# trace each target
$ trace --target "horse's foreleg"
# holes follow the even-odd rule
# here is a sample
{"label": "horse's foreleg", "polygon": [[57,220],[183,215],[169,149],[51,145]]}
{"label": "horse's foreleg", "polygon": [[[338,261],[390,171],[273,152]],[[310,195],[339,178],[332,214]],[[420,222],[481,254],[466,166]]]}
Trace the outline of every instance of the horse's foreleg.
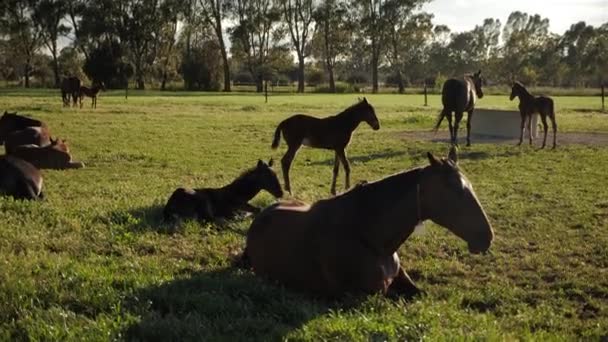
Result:
{"label": "horse's foreleg", "polygon": [[330,191],[331,194],[334,195],[336,194],[336,186],[337,178],[339,174],[340,159],[338,155],[338,153],[336,150],[335,154],[333,172],[333,176]]}
{"label": "horse's foreleg", "polygon": [[527,127],[528,131],[529,139],[529,144],[532,145],[532,139],[533,141],[532,134],[532,125],[531,127],[532,122],[532,118],[534,114],[530,114],[528,117]]}
{"label": "horse's foreleg", "polygon": [[521,114],[520,132],[520,137],[518,145],[521,145],[523,141],[523,137],[525,125],[526,116],[522,113]]}
{"label": "horse's foreleg", "polygon": [[337,153],[344,168],[345,174],[345,188],[347,191],[350,187],[350,167],[346,154],[345,150],[342,150],[338,152]]}
{"label": "horse's foreleg", "polygon": [[457,139],[458,132],[459,128],[459,125],[461,121],[463,116],[463,112],[455,112],[454,128],[454,132],[452,142],[454,145],[458,146]]}
{"label": "horse's foreleg", "polygon": [[542,114],[541,115],[541,120],[543,125],[544,131],[544,136],[542,146],[541,148],[545,148],[547,135],[548,127],[548,125],[546,121],[546,115]]}
{"label": "horse's foreleg", "polygon": [[387,291],[387,296],[395,298],[399,297],[403,297],[409,299],[423,292],[418,288],[407,274],[402,267],[399,267],[399,270],[396,276],[392,281]]}
{"label": "horse's foreleg", "polygon": [[446,115],[448,121],[448,125],[450,137],[450,141],[453,142],[454,138],[453,124],[452,121],[452,112],[448,112]]}
{"label": "horse's foreleg", "polygon": [[292,162],[299,147],[300,146],[296,147],[289,146],[287,151],[281,160],[281,163],[283,175],[285,186],[285,190],[291,194],[291,190],[289,178],[289,170]]}
{"label": "horse's foreleg", "polygon": [[248,212],[255,214],[259,213],[261,211],[260,208],[254,206],[248,203],[244,203],[238,208],[243,211]]}
{"label": "horse's foreleg", "polygon": [[471,124],[474,112],[474,110],[470,110],[472,111],[468,111],[467,124],[467,142],[466,146],[471,146],[470,138],[471,128]]}
{"label": "horse's foreleg", "polygon": [[556,141],[557,125],[554,113],[551,114],[550,118],[552,122],[553,134],[553,147],[551,148],[555,149],[556,147]]}

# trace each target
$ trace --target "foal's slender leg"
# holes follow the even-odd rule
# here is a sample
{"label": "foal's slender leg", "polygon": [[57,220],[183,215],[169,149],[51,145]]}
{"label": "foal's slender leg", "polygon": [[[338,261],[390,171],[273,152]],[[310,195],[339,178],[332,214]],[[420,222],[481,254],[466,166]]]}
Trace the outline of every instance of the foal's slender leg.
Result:
{"label": "foal's slender leg", "polygon": [[523,137],[525,125],[526,115],[522,112],[520,112],[521,114],[520,134],[520,139],[518,145],[521,145],[523,141]]}
{"label": "foal's slender leg", "polygon": [[390,297],[404,297],[409,299],[422,292],[414,283],[404,270],[400,266],[397,276],[393,280],[388,289],[387,294]]}
{"label": "foal's slender leg", "polygon": [[336,185],[337,179],[339,172],[340,159],[338,155],[338,153],[336,150],[335,155],[333,172],[333,176],[330,191],[331,194],[334,195],[336,194]]}
{"label": "foal's slender leg", "polygon": [[553,112],[550,116],[551,122],[552,120],[553,136],[553,147],[551,148],[555,149],[556,147],[556,141],[557,125],[554,113]]}
{"label": "foal's slender leg", "polygon": [[467,142],[466,146],[471,146],[470,138],[471,128],[471,124],[473,116],[474,110],[474,109],[470,111],[468,111],[467,124]]}
{"label": "foal's slender leg", "polygon": [[350,168],[348,160],[346,156],[346,153],[344,149],[337,153],[341,161],[344,168],[345,174],[345,190],[348,190],[350,187]]}
{"label": "foal's slender leg", "polygon": [[297,147],[291,146],[289,146],[287,151],[281,160],[281,163],[283,174],[285,186],[285,190],[291,194],[291,190],[289,178],[289,170],[296,153],[298,150],[300,146],[298,145]]}
{"label": "foal's slender leg", "polygon": [[448,122],[449,131],[450,137],[450,141],[453,142],[454,138],[453,126],[452,121],[452,113],[451,111],[446,114],[446,115]]}
{"label": "foal's slender leg", "polygon": [[547,135],[548,127],[548,125],[546,121],[546,115],[541,113],[540,115],[544,130],[544,134],[543,143],[541,148],[545,148]]}

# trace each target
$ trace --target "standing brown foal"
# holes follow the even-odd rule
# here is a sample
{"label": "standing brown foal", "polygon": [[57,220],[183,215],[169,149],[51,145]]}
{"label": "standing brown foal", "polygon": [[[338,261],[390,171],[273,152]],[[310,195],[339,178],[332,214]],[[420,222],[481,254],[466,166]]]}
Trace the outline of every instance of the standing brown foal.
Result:
{"label": "standing brown foal", "polygon": [[551,98],[544,96],[540,96],[536,97],[530,94],[520,82],[515,82],[512,87],[512,91],[510,97],[511,102],[516,97],[518,97],[520,101],[519,106],[521,117],[521,129],[519,145],[522,145],[526,119],[528,124],[529,142],[532,146],[532,136],[531,127],[532,115],[538,113],[540,115],[544,129],[544,136],[543,143],[541,148],[544,148],[546,144],[548,125],[545,118],[548,116],[552,122],[553,134],[553,148],[556,148],[556,138],[557,126],[555,117],[554,104],[553,100]]}
{"label": "standing brown foal", "polygon": [[88,88],[84,86],[80,87],[79,97],[80,101],[80,108],[82,108],[82,101],[85,96],[93,98],[92,99],[92,108],[96,108],[97,96],[100,90],[105,90],[105,88],[103,82],[100,83],[96,85],[95,84],[92,88]]}
{"label": "standing brown foal", "polygon": [[339,170],[339,164],[342,163],[345,171],[345,189],[350,188],[350,167],[344,150],[349,143],[353,132],[363,120],[375,130],[379,130],[380,126],[373,107],[364,97],[361,101],[336,115],[324,118],[317,118],[302,114],[296,114],[284,120],[277,126],[271,148],[276,149],[279,145],[281,132],[288,146],[288,150],[281,160],[283,174],[285,185],[285,190],[291,194],[291,190],[289,178],[289,170],[292,162],[299,148],[303,145],[315,148],[334,150],[335,155],[331,193],[335,195],[336,191],[336,181]]}

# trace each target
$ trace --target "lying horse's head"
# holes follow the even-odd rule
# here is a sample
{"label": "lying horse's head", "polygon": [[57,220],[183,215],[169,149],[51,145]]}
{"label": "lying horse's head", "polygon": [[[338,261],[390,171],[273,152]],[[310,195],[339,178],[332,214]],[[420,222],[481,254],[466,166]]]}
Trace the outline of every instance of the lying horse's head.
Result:
{"label": "lying horse's head", "polygon": [[274,170],[272,169],[273,161],[272,159],[267,163],[261,160],[258,160],[257,166],[248,173],[258,183],[260,188],[267,191],[274,196],[278,198],[283,197],[283,191],[277,176]]}
{"label": "lying horse's head", "polygon": [[67,143],[67,141],[63,139],[58,139],[60,138],[54,139],[50,138],[50,143],[49,148],[50,148],[62,151],[68,153],[70,152]]}
{"label": "lying horse's head", "polygon": [[494,235],[492,228],[484,211],[476,196],[471,184],[457,166],[456,153],[454,147],[448,159],[438,159],[430,153],[426,154],[431,164],[424,168],[419,185],[420,215],[433,221],[438,224],[447,228],[459,237],[465,240],[471,253],[480,253],[488,250],[492,242]]}

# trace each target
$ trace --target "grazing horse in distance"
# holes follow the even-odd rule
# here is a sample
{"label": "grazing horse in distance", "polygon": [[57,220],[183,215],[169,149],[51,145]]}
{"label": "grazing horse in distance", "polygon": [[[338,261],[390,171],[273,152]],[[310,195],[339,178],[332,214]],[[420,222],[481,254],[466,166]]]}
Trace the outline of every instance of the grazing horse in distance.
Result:
{"label": "grazing horse in distance", "polygon": [[4,144],[7,153],[10,153],[17,145],[31,144],[35,144],[39,146],[43,146],[50,143],[50,133],[46,124],[41,121],[13,113],[10,113],[6,112],[0,118],[0,145]]}
{"label": "grazing horse in distance", "polygon": [[261,210],[247,203],[262,190],[266,190],[275,197],[279,198],[283,196],[283,192],[275,172],[271,168],[273,164],[272,158],[267,164],[260,160],[255,167],[247,170],[229,184],[220,188],[203,188],[193,189],[179,188],[175,190],[169,199],[163,211],[165,221],[170,221],[176,218],[194,218],[201,222],[212,221],[217,218],[230,218],[238,211],[257,213]]}
{"label": "grazing horse in distance", "polygon": [[11,154],[24,160],[29,162],[39,169],[58,169],[81,168],[85,167],[83,162],[72,161],[69,149],[65,140],[51,139],[51,143],[43,147],[38,146],[34,144],[17,146]]}
{"label": "grazing horse in distance", "polygon": [[246,246],[239,264],[251,267],[256,275],[275,281],[289,288],[324,297],[335,298],[347,293],[362,293],[367,294],[382,293],[386,295],[410,298],[420,292],[401,265],[397,251],[413,232],[417,225],[428,219],[446,228],[467,242],[470,253],[484,253],[490,248],[494,235],[491,225],[470,183],[452,160],[438,159],[428,152],[429,165],[395,174],[375,182],[366,183],[335,197],[319,201],[311,205],[299,203],[277,203],[266,208],[254,218],[247,235]]}
{"label": "grazing horse in distance", "polygon": [[288,146],[287,150],[281,161],[282,168],[285,185],[285,190],[291,193],[291,189],[289,177],[289,170],[292,162],[297,152],[302,145],[314,148],[334,150],[335,154],[331,192],[334,196],[336,192],[336,182],[339,171],[339,166],[341,161],[345,172],[345,189],[350,188],[350,167],[346,155],[345,150],[351,139],[353,132],[361,122],[365,122],[375,130],[379,129],[380,125],[373,106],[364,97],[362,100],[336,115],[323,118],[318,118],[302,114],[296,114],[284,120],[277,126],[271,148],[276,149],[280,142],[281,132]]}
{"label": "grazing horse in distance", "polygon": [[63,103],[64,106],[70,106],[70,96],[72,97],[73,105],[76,107],[79,96],[79,92],[81,85],[81,80],[77,77],[72,76],[70,77],[63,78],[61,85],[61,91]]}
{"label": "grazing horse in distance", "polygon": [[[470,139],[471,124],[473,116],[475,104],[478,98],[483,98],[481,71],[481,70],[471,75],[465,75],[463,79],[449,79],[444,83],[442,91],[442,99],[443,109],[439,116],[435,128],[436,132],[445,116],[447,117],[450,133],[451,143],[457,145],[457,136],[460,122],[465,111],[468,113],[467,120],[467,146],[471,146]],[[455,122],[452,126],[452,112],[455,112]]]}
{"label": "grazing horse in distance", "polygon": [[548,125],[546,119],[548,116],[552,123],[553,135],[553,148],[556,148],[556,139],[557,127],[554,108],[554,102],[550,97],[544,96],[540,96],[536,97],[530,94],[524,86],[519,82],[514,82],[512,86],[512,91],[510,95],[511,102],[516,97],[518,97],[520,102],[519,107],[521,118],[519,146],[523,141],[524,130],[527,119],[528,126],[529,140],[530,145],[532,145],[532,132],[531,127],[532,115],[538,113],[540,115],[544,129],[544,136],[543,143],[541,148],[544,148],[546,144]]}
{"label": "grazing horse in distance", "polygon": [[89,97],[92,99],[92,103],[91,107],[96,109],[97,95],[100,90],[105,90],[105,87],[103,82],[99,82],[99,83],[94,85],[90,88],[84,87],[86,86],[81,86],[79,91],[80,97],[79,96],[80,102],[80,109],[83,106],[82,101],[85,96]]}
{"label": "grazing horse in distance", "polygon": [[43,198],[42,187],[43,180],[39,170],[28,162],[13,156],[6,155],[0,157],[0,195],[6,195],[14,197],[16,199],[22,199],[35,200]]}

